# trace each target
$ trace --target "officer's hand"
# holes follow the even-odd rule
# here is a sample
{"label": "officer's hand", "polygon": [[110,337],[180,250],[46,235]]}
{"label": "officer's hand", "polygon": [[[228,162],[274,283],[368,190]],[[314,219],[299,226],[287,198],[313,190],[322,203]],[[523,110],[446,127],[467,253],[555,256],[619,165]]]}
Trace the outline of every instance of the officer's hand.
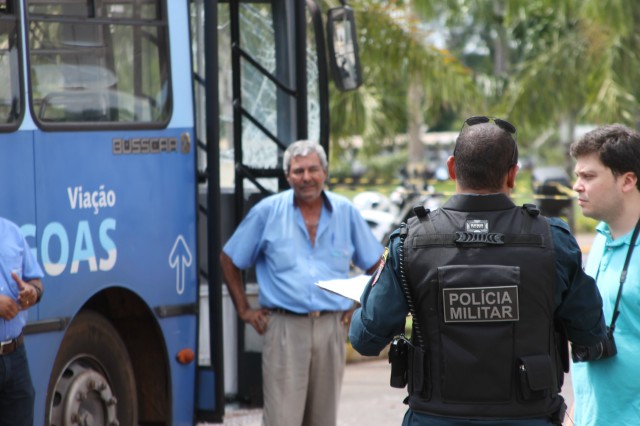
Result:
{"label": "officer's hand", "polygon": [[267,309],[261,308],[263,309],[248,309],[241,313],[240,317],[244,322],[249,324],[254,327],[258,334],[263,335],[266,331],[270,315],[270,311]]}
{"label": "officer's hand", "polygon": [[18,314],[20,307],[14,300],[7,296],[0,295],[0,318],[6,320],[10,320],[14,318]]}
{"label": "officer's hand", "polygon": [[14,272],[11,273],[12,277],[16,283],[19,289],[18,301],[22,308],[23,309],[27,309],[35,304],[37,300],[37,292],[33,286],[28,284],[24,281]]}

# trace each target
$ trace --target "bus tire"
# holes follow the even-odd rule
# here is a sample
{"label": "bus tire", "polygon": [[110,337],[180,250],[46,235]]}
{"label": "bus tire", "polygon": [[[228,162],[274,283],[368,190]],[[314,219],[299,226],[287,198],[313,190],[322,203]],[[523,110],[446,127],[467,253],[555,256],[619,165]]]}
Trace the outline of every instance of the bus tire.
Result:
{"label": "bus tire", "polygon": [[138,421],[136,384],[132,365],[125,344],[112,324],[102,315],[93,311],[87,310],[78,314],[69,327],[64,336],[51,373],[46,400],[46,426],[64,426],[74,424],[89,424],[102,426],[121,425],[137,425]]}

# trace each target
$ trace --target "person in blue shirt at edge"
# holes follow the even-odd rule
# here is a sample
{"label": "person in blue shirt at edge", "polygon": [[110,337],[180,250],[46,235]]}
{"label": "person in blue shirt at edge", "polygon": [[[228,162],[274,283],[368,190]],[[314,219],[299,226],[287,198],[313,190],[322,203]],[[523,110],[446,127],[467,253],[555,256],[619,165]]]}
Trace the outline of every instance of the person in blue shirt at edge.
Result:
{"label": "person in blue shirt at edge", "polygon": [[[606,323],[610,326],[615,310],[619,312],[614,327],[610,327],[617,350],[617,356],[595,363],[575,364],[571,370],[575,401],[575,424],[582,426],[635,426],[640,425],[640,364],[638,360],[640,348],[640,241],[637,236],[632,247],[632,237],[640,223],[640,133],[624,126],[615,124],[601,127],[586,134],[570,146],[570,153],[576,160],[575,169],[576,181],[573,188],[578,194],[578,202],[584,215],[602,221],[596,226],[597,233],[590,250],[585,271],[596,279],[598,288],[602,295]],[[626,278],[622,276],[626,260],[627,264]],[[616,310],[616,301],[621,288],[620,298]]]}
{"label": "person in blue shirt at edge", "polygon": [[[251,209],[223,248],[220,259],[225,280],[239,317],[265,337],[262,360],[264,405],[263,424],[267,426],[335,426],[346,355],[346,328],[353,312],[353,302],[315,286],[316,281],[348,277],[351,263],[370,274],[375,270],[383,249],[358,211],[347,198],[324,190],[328,169],[326,154],[322,146],[314,142],[303,140],[292,143],[284,152],[283,167],[290,189],[263,199]],[[259,309],[250,307],[243,287],[241,270],[256,264]]]}
{"label": "person in blue shirt at edge", "polygon": [[10,426],[34,426],[34,403],[35,393],[28,364],[26,350],[24,345],[23,328],[27,322],[28,310],[40,301],[43,293],[43,273],[18,226],[6,219],[0,217],[0,290],[0,424]]}
{"label": "person in blue shirt at edge", "polygon": [[[543,218],[534,205],[517,206],[508,198],[515,185],[518,153],[515,126],[498,118],[477,116],[466,119],[447,164],[450,177],[456,182],[456,192],[442,207],[430,212],[420,205],[414,209],[416,216],[393,232],[378,269],[363,291],[360,307],[354,312],[349,337],[354,348],[363,355],[376,356],[390,341],[391,385],[402,388],[407,385],[409,406],[402,425],[450,426],[455,425],[508,425],[529,426],[561,424],[566,408],[560,392],[569,363],[568,337],[572,345],[599,346],[606,337],[601,298],[592,278],[583,272],[581,251],[566,223],[557,218]],[[413,316],[411,339],[395,338],[403,333],[408,312]]]}

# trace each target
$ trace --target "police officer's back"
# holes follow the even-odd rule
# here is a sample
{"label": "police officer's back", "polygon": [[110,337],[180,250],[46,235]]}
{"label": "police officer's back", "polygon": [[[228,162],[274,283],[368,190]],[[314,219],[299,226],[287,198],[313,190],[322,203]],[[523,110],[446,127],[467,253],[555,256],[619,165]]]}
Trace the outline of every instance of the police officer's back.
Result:
{"label": "police officer's back", "polygon": [[[405,425],[455,425],[459,424],[526,425],[561,424],[565,406],[559,393],[568,363],[567,337],[574,345],[595,346],[605,339],[601,299],[593,280],[582,271],[580,249],[563,221],[541,217],[534,205],[516,206],[508,197],[515,184],[517,165],[516,128],[504,120],[482,117],[473,117],[466,120],[448,165],[450,175],[456,182],[456,194],[440,208],[432,212],[418,206],[415,216],[393,234],[381,266],[362,296],[362,307],[355,312],[350,332],[351,344],[363,355],[377,355],[394,337],[402,333],[407,312],[413,316],[411,342],[394,340],[391,355],[403,361],[394,366],[407,365],[407,372],[395,367],[391,383],[402,386],[407,382],[409,409],[404,420]],[[401,357],[403,347],[408,357]]]}

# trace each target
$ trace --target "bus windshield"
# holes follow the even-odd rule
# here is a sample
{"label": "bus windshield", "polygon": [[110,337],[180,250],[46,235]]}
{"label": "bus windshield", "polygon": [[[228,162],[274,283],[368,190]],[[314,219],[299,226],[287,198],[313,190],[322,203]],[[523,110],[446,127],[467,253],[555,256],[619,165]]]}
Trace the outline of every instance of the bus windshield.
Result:
{"label": "bus windshield", "polygon": [[168,120],[171,110],[167,48],[167,25],[160,0],[137,1],[133,0],[108,0],[104,2],[29,0],[27,11],[28,38],[31,87],[31,105],[34,117],[40,124],[69,123],[162,123]]}
{"label": "bus windshield", "polygon": [[21,111],[19,68],[17,16],[12,12],[6,3],[0,3],[0,121],[3,125],[16,123]]}

